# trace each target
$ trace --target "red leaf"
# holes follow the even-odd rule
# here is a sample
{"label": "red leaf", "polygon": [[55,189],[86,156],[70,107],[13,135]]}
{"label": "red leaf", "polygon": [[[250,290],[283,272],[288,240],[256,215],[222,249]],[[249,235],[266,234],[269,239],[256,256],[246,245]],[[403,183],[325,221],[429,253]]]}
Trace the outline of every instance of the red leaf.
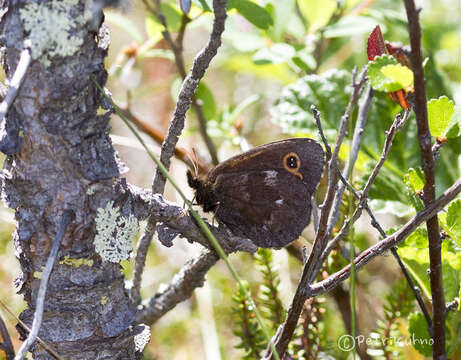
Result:
{"label": "red leaf", "polygon": [[368,37],[367,50],[368,59],[371,61],[377,56],[381,55],[386,54],[386,49],[381,31],[379,25],[377,25]]}

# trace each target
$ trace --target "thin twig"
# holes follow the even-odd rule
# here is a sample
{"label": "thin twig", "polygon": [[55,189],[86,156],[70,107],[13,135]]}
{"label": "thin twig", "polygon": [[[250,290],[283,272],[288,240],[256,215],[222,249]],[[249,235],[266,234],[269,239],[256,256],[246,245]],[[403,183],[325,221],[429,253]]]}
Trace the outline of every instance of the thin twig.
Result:
{"label": "thin twig", "polygon": [[[363,103],[360,105],[350,150],[349,157],[341,174],[344,179],[349,179],[356,160],[358,155],[362,138],[373,96],[374,91],[369,85]],[[340,206],[346,185],[341,182],[336,193],[328,225],[328,232],[331,233],[339,217],[340,211]]]}
{"label": "thin twig", "polygon": [[[329,160],[328,171],[328,186],[326,196],[322,206],[318,229],[312,249],[308,259],[304,267],[300,280],[285,321],[282,326],[282,330],[276,342],[277,353],[282,357],[295,330],[304,303],[306,299],[304,294],[307,287],[313,280],[316,275],[314,272],[317,262],[325,247],[329,237],[327,225],[336,190],[338,176],[337,165],[339,150],[346,134],[350,116],[362,92],[366,78],[366,67],[360,73],[358,82],[356,81],[357,70],[354,68],[352,79],[352,93],[347,107],[344,114],[341,118],[341,122],[333,151]],[[314,116],[318,118],[319,114],[315,107],[310,106]],[[329,150],[327,145],[327,157],[328,159]]]}
{"label": "thin twig", "polygon": [[[404,0],[405,7],[407,15],[409,33],[411,48],[411,63],[414,75],[414,87],[415,91],[414,95],[415,103],[414,110],[416,117],[421,158],[422,167],[425,177],[425,184],[423,190],[423,201],[426,207],[430,205],[435,199],[435,163],[431,145],[431,136],[428,123],[427,104],[421,45],[421,30],[418,17],[420,10],[416,8],[413,0]],[[427,220],[427,231],[429,243],[430,277],[431,292],[433,312],[433,359],[446,359],[445,338],[445,301],[443,283],[442,265],[441,256],[441,241],[437,213],[431,218]]]}
{"label": "thin twig", "polygon": [[[167,24],[160,5],[160,0],[155,0],[155,9],[150,6],[146,0],[144,2],[164,26],[164,29],[162,33],[166,41],[167,41],[173,52],[177,69],[183,80],[186,78],[186,70],[183,55],[183,42],[186,25],[190,20],[187,15],[183,15],[181,24],[176,41],[175,42],[168,29]],[[197,101],[195,94],[192,98],[192,105],[196,113],[199,124],[199,130],[201,135],[210,155],[213,164],[216,165],[219,163],[216,147],[207,133],[206,119],[203,112],[202,106]]]}
{"label": "thin twig", "polygon": [[[193,96],[201,79],[221,44],[221,36],[224,30],[224,26],[227,15],[226,8],[227,0],[213,0],[213,5],[215,17],[211,34],[208,42],[205,46],[195,58],[193,65],[188,76],[184,80],[178,98],[173,118],[170,123],[169,128],[161,149],[160,160],[168,170],[171,162],[170,161],[180,135],[184,127],[186,113],[190,107]],[[139,241],[137,247],[133,282],[133,286],[131,290],[131,297],[135,303],[140,303],[140,287],[142,274],[144,267],[148,249],[155,231],[155,218],[149,218],[145,232]],[[163,193],[166,180],[158,167],[152,185],[153,193]]]}
{"label": "thin twig", "polygon": [[2,122],[2,126],[9,108],[12,104],[17,94],[25,76],[30,65],[31,61],[31,55],[30,50],[31,49],[27,48],[22,51],[17,66],[9,85],[8,91],[0,105],[0,121]]}
{"label": "thin twig", "polygon": [[61,240],[65,233],[67,226],[71,220],[73,213],[71,210],[65,210],[62,214],[60,221],[58,230],[50,251],[45,267],[43,271],[37,296],[35,311],[31,330],[26,340],[18,351],[15,360],[22,360],[31,346],[35,341],[41,326],[44,309],[45,298],[49,277],[53,268],[54,264],[59,248]]}
{"label": "thin twig", "polygon": [[[391,148],[394,137],[397,131],[404,125],[408,118],[410,112],[406,111],[402,120],[399,113],[395,118],[394,121],[389,130],[386,134],[386,138],[383,147],[382,153],[380,158],[373,169],[360,195],[358,204],[352,216],[345,221],[342,227],[334,239],[330,241],[320,257],[319,265],[323,264],[332,250],[336,247],[338,242],[344,238],[348,233],[350,227],[360,217],[365,206],[369,191],[376,177],[380,171],[386,159]],[[352,192],[356,194],[354,190]]]}
{"label": "thin twig", "polygon": [[[142,120],[132,113],[129,108],[120,108],[125,116],[142,131],[159,144],[163,143],[165,136],[166,135],[148,123]],[[186,149],[176,145],[174,153],[175,157],[185,163],[189,168],[193,168],[193,165]],[[204,161],[200,158],[197,158],[197,164],[199,173],[207,173],[211,166],[210,164]]]}
{"label": "thin twig", "polygon": [[[0,300],[0,306],[2,306],[8,314],[16,320],[20,326],[28,332],[32,330],[20,319]],[[57,359],[60,360],[66,360],[58,354],[48,343],[43,340],[38,336],[37,337],[37,341],[52,355]]]}
{"label": "thin twig", "polygon": [[[339,169],[337,169],[339,178],[342,183],[338,192],[343,191],[346,186],[359,202],[356,216],[356,220],[353,220],[352,223],[356,221],[360,215],[363,207],[371,218],[371,225],[376,228],[382,237],[385,238],[386,234],[366,202],[366,197],[373,181],[368,182],[368,190],[360,195],[356,192],[352,185],[344,178]],[[432,328],[432,321],[423,299],[419,290],[414,283],[408,271],[398,255],[396,248],[392,248],[391,252],[398,263],[424,315],[430,331]],[[347,234],[343,232],[343,235],[332,240],[327,246],[314,272],[318,272],[330,253],[336,246],[339,241]],[[396,123],[393,124],[389,132],[387,132],[387,137],[384,148],[389,150],[396,130],[404,125],[408,118],[410,112],[406,112],[403,119],[394,130],[393,128]],[[323,133],[320,117],[318,115],[316,119],[319,129],[326,147],[329,147]],[[380,164],[378,163],[379,168],[375,167],[371,174],[377,174],[384,162]],[[332,231],[332,229],[337,220],[332,220],[330,231]],[[351,223],[347,221],[347,228],[349,228]],[[338,212],[339,210],[339,203],[333,205],[338,206]],[[353,134],[355,139],[356,130]],[[333,211],[330,220],[334,214]],[[386,144],[387,140],[390,144]],[[387,158],[387,154],[383,154]],[[365,201],[361,200],[365,198]]]}
{"label": "thin twig", "polygon": [[189,298],[197,287],[201,287],[205,281],[205,277],[211,267],[219,260],[219,256],[213,251],[205,250],[197,257],[187,262],[177,274],[173,278],[168,286],[163,290],[153,296],[137,313],[136,322],[151,325],[161,318],[166,313],[175,307],[179,303]]}
{"label": "thin twig", "polygon": [[1,349],[5,352],[6,360],[13,360],[15,355],[14,347],[13,346],[6,326],[0,314],[0,333],[2,337],[2,341],[0,344]]}
{"label": "thin twig", "polygon": [[[432,217],[440,211],[461,192],[461,177],[448,189],[442,195],[423,210],[419,212],[399,230],[361,253],[354,260],[356,271],[360,269],[373,259],[400,243],[420,226],[423,222]],[[306,291],[306,297],[313,297],[326,292],[332,289],[350,276],[350,264],[341,270],[331,275],[326,279],[312,285]]]}

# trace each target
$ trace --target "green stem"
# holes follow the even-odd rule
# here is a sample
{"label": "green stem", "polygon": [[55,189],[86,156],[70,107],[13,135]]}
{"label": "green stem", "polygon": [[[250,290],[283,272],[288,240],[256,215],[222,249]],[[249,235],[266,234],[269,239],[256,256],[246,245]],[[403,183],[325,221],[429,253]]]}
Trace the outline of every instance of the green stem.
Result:
{"label": "green stem", "polygon": [[132,124],[129,121],[123,113],[107,94],[106,94],[101,86],[91,74],[90,76],[91,80],[109,103],[117,114],[125,123],[132,132],[161,171],[167,180],[171,183],[183,200],[189,209],[190,213],[197,222],[204,234],[212,244],[215,249],[230,271],[234,279],[242,289],[247,300],[254,310],[258,323],[262,330],[266,339],[270,345],[273,355],[276,360],[280,360],[280,358],[271,339],[262,317],[249,293],[245,288],[240,277],[230,262],[227,255],[224,251],[215,237],[201,217],[193,208],[192,202],[189,201],[178,185],[168,172],[168,171],[162,163],[149,148]]}

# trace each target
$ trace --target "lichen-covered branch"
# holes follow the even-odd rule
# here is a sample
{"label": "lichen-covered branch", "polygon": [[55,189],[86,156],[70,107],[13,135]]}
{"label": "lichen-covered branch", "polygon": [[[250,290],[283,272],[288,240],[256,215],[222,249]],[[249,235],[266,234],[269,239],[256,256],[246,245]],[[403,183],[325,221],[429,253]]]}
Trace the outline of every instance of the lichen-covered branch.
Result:
{"label": "lichen-covered branch", "polygon": [[[224,26],[227,15],[226,8],[227,0],[213,0],[213,7],[215,16],[210,37],[206,45],[195,58],[191,69],[188,76],[184,80],[178,98],[173,117],[170,123],[169,128],[161,149],[160,160],[168,170],[170,165],[170,160],[174,153],[175,148],[181,133],[184,128],[186,112],[189,110],[194,94],[197,89],[198,85],[210,63],[216,54],[218,49],[221,44],[221,36],[224,30]],[[139,241],[137,247],[133,282],[133,286],[131,292],[131,297],[136,304],[140,301],[140,294],[139,289],[147,252],[155,230],[155,219],[151,218],[148,221],[145,232]],[[166,181],[161,171],[157,168],[152,187],[153,193],[163,193]]]}
{"label": "lichen-covered branch", "polygon": [[137,323],[144,323],[150,325],[154,323],[167,312],[175,307],[179,303],[189,298],[197,287],[201,287],[204,283],[206,274],[215,263],[219,260],[219,256],[212,250],[204,250],[199,256],[187,262],[180,271],[173,278],[169,285],[151,298],[138,312],[136,318]]}
{"label": "lichen-covered branch", "polygon": [[57,230],[56,236],[54,240],[44,269],[41,276],[40,285],[35,306],[34,320],[33,321],[31,330],[26,340],[22,345],[15,357],[15,360],[22,360],[31,346],[35,341],[38,335],[39,330],[41,326],[44,308],[45,297],[48,285],[48,281],[55,262],[60,244],[72,216],[72,211],[65,210],[62,215],[60,220],[59,227]]}

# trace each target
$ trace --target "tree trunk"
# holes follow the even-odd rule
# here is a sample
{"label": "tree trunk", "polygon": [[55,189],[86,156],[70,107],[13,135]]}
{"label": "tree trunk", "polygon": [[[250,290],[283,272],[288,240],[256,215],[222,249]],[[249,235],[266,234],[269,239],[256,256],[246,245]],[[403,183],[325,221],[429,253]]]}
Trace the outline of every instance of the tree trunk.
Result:
{"label": "tree trunk", "polygon": [[[136,331],[130,328],[136,313],[124,286],[124,279],[118,262],[104,261],[95,250],[94,241],[97,234],[95,220],[98,208],[105,208],[109,201],[114,201],[116,206],[127,184],[119,178],[121,165],[109,139],[109,113],[101,115],[96,114],[103,98],[92,82],[90,74],[103,86],[107,77],[103,62],[108,46],[108,30],[103,25],[96,34],[92,28],[95,20],[99,26],[98,15],[91,22],[84,18],[84,2],[75,0],[22,2],[10,0],[2,5],[5,12],[1,21],[1,42],[5,49],[3,65],[8,77],[15,71],[25,40],[30,38],[32,61],[17,97],[8,114],[6,125],[8,132],[2,139],[1,150],[8,153],[2,174],[2,197],[10,207],[16,210],[17,227],[14,236],[16,251],[21,265],[22,275],[18,282],[19,291],[24,297],[28,307],[19,317],[28,325],[32,324],[41,273],[46,262],[64,210],[72,210],[75,216],[66,229],[47,288],[44,315],[39,337],[53,347],[59,355],[68,359],[135,359],[139,354],[135,353],[134,335]],[[31,350],[35,359],[55,359],[36,341]],[[130,209],[122,208],[120,217]],[[27,336],[27,332],[20,328],[21,335]]]}

